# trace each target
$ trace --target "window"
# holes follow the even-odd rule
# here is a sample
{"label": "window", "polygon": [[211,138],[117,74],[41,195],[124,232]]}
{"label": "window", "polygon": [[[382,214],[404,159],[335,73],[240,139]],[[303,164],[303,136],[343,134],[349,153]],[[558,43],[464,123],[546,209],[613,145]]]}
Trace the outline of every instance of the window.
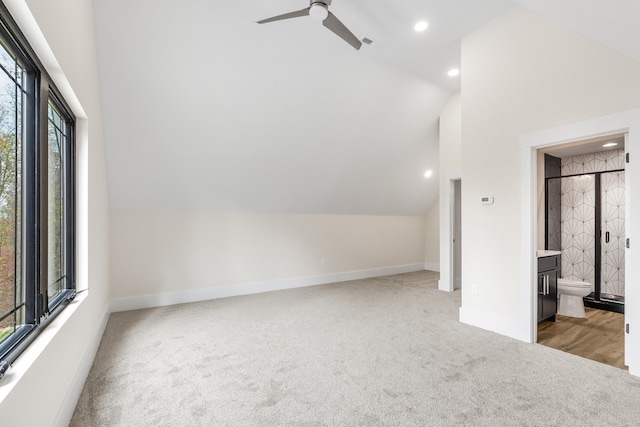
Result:
{"label": "window", "polygon": [[4,6],[0,4],[0,378],[4,370],[35,337],[38,333],[75,295],[74,266],[74,164],[74,124],[70,110],[13,22]]}
{"label": "window", "polygon": [[47,167],[48,181],[48,245],[48,272],[47,276],[49,309],[55,308],[59,297],[64,296],[68,287],[65,261],[68,260],[67,251],[71,246],[71,242],[64,239],[70,235],[67,225],[67,210],[65,206],[65,202],[69,196],[65,193],[70,187],[66,179],[66,168],[71,162],[67,157],[69,151],[72,146],[69,132],[73,129],[68,120],[63,119],[64,115],[60,111],[60,107],[56,107],[54,103],[50,101],[48,107],[48,163]]}

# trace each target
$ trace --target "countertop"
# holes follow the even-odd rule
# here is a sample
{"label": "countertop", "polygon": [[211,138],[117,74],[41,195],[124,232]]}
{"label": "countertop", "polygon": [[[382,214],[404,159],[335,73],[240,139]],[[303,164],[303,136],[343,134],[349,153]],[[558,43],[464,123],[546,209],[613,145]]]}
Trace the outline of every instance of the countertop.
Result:
{"label": "countertop", "polygon": [[545,250],[537,250],[536,253],[538,258],[559,255],[561,254],[561,251]]}

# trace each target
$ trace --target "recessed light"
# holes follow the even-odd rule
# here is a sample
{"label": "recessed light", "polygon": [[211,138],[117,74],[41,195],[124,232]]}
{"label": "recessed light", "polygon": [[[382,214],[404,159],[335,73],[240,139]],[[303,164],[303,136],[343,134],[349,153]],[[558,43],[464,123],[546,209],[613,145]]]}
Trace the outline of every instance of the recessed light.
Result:
{"label": "recessed light", "polygon": [[614,142],[610,142],[605,144],[601,147],[606,148],[613,147],[618,145],[618,143]]}
{"label": "recessed light", "polygon": [[433,173],[432,170],[427,170],[424,175],[425,177],[426,178],[427,178],[431,177]]}
{"label": "recessed light", "polygon": [[428,23],[425,21],[421,21],[417,23],[416,23],[414,27],[415,30],[419,32],[425,31],[428,27]]}
{"label": "recessed light", "polygon": [[458,76],[460,74],[460,70],[458,69],[452,69],[448,71],[448,76],[453,77]]}

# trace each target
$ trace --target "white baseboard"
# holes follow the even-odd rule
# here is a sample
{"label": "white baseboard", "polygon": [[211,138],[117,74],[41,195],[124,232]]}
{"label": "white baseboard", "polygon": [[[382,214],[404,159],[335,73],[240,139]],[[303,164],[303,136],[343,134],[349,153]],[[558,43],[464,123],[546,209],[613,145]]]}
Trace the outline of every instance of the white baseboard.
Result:
{"label": "white baseboard", "polygon": [[110,312],[116,312],[163,306],[221,298],[245,295],[332,283],[398,274],[425,270],[423,264],[411,264],[405,265],[322,275],[314,276],[263,281],[181,291],[113,299],[110,305]]}
{"label": "white baseboard", "polygon": [[515,320],[486,313],[463,307],[460,307],[459,314],[459,318],[460,322],[476,327],[500,334],[525,342],[530,342],[529,334],[523,329],[523,325],[519,322]]}
{"label": "white baseboard", "polygon": [[430,271],[440,272],[440,264],[438,263],[425,263],[424,265],[424,269]]}
{"label": "white baseboard", "polygon": [[62,405],[59,409],[53,425],[55,426],[64,427],[69,425],[93,363],[99,347],[110,316],[109,306],[104,311],[103,317],[92,341],[86,350],[81,362],[77,368],[76,372],[70,386],[67,390]]}

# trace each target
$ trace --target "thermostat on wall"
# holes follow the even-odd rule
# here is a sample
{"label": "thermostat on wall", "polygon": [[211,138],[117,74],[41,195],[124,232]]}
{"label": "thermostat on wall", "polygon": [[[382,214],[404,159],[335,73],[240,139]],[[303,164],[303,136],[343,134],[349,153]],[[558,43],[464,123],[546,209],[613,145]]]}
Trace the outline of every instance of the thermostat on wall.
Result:
{"label": "thermostat on wall", "polygon": [[482,196],[481,201],[482,204],[493,204],[494,202],[494,197],[492,196]]}

